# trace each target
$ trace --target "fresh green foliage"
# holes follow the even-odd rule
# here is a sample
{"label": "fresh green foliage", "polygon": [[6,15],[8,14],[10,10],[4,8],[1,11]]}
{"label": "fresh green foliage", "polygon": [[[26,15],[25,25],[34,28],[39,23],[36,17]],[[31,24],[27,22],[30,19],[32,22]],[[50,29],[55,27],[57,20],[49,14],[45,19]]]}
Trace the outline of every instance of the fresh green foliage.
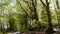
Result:
{"label": "fresh green foliage", "polygon": [[[20,31],[24,32],[29,31],[36,31],[34,30],[38,31],[43,30],[43,31],[47,29],[51,26],[52,26],[52,28],[56,26],[54,25],[56,25],[60,24],[60,9],[58,9],[56,2],[56,0],[49,1],[47,0],[48,1],[44,0],[2,0],[0,4],[0,21],[1,29],[4,31],[2,32],[9,31]],[[7,29],[3,28],[5,27],[6,24]],[[49,24],[50,22],[50,26]],[[50,18],[50,19],[49,20],[49,18]],[[52,24],[53,25],[51,25],[51,24]],[[3,26],[4,27],[2,27],[2,26]]]}

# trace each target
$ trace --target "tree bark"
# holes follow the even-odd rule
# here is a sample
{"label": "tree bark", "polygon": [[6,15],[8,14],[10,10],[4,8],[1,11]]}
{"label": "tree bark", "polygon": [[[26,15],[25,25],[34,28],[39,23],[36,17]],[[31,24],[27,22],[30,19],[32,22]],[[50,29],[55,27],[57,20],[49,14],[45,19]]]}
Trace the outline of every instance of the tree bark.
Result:
{"label": "tree bark", "polygon": [[33,11],[34,13],[33,18],[37,20],[35,21],[38,21],[38,17],[37,10],[37,0],[32,0]]}
{"label": "tree bark", "polygon": [[49,33],[53,32],[53,26],[51,22],[52,18],[51,20],[51,16],[49,8],[49,4],[48,0],[46,0],[46,10],[48,18],[48,24],[49,26],[47,30],[45,31],[47,32],[51,32]]}

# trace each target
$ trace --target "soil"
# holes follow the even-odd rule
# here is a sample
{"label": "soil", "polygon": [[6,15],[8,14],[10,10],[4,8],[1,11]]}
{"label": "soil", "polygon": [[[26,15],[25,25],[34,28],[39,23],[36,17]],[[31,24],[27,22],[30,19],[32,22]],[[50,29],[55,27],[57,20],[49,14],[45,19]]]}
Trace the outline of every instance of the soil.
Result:
{"label": "soil", "polygon": [[20,34],[60,34],[60,32],[48,33],[42,32],[38,32],[34,31],[36,32],[25,32]]}

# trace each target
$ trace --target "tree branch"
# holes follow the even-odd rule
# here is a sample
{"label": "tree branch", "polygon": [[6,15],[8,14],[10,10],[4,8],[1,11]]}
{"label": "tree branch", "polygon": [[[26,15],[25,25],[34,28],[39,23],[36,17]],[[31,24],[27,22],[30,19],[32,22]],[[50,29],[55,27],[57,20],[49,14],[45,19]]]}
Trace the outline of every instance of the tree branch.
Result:
{"label": "tree branch", "polygon": [[42,6],[46,6],[44,2],[41,0],[39,1],[44,5]]}
{"label": "tree branch", "polygon": [[17,0],[17,1],[21,7],[28,17],[33,18],[28,15],[28,14],[23,8],[20,2]]}
{"label": "tree branch", "polygon": [[57,8],[60,9],[59,7],[59,3],[58,0],[56,0]]}
{"label": "tree branch", "polygon": [[23,0],[28,6],[31,12],[32,11],[31,2],[29,6],[29,2],[24,0]]}

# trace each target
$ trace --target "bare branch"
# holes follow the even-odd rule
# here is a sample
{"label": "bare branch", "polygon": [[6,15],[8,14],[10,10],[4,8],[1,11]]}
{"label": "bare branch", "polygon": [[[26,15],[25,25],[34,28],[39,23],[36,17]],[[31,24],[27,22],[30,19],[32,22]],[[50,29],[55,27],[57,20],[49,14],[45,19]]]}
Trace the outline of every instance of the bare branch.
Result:
{"label": "bare branch", "polygon": [[46,6],[44,2],[41,0],[40,0],[44,7],[45,6]]}

